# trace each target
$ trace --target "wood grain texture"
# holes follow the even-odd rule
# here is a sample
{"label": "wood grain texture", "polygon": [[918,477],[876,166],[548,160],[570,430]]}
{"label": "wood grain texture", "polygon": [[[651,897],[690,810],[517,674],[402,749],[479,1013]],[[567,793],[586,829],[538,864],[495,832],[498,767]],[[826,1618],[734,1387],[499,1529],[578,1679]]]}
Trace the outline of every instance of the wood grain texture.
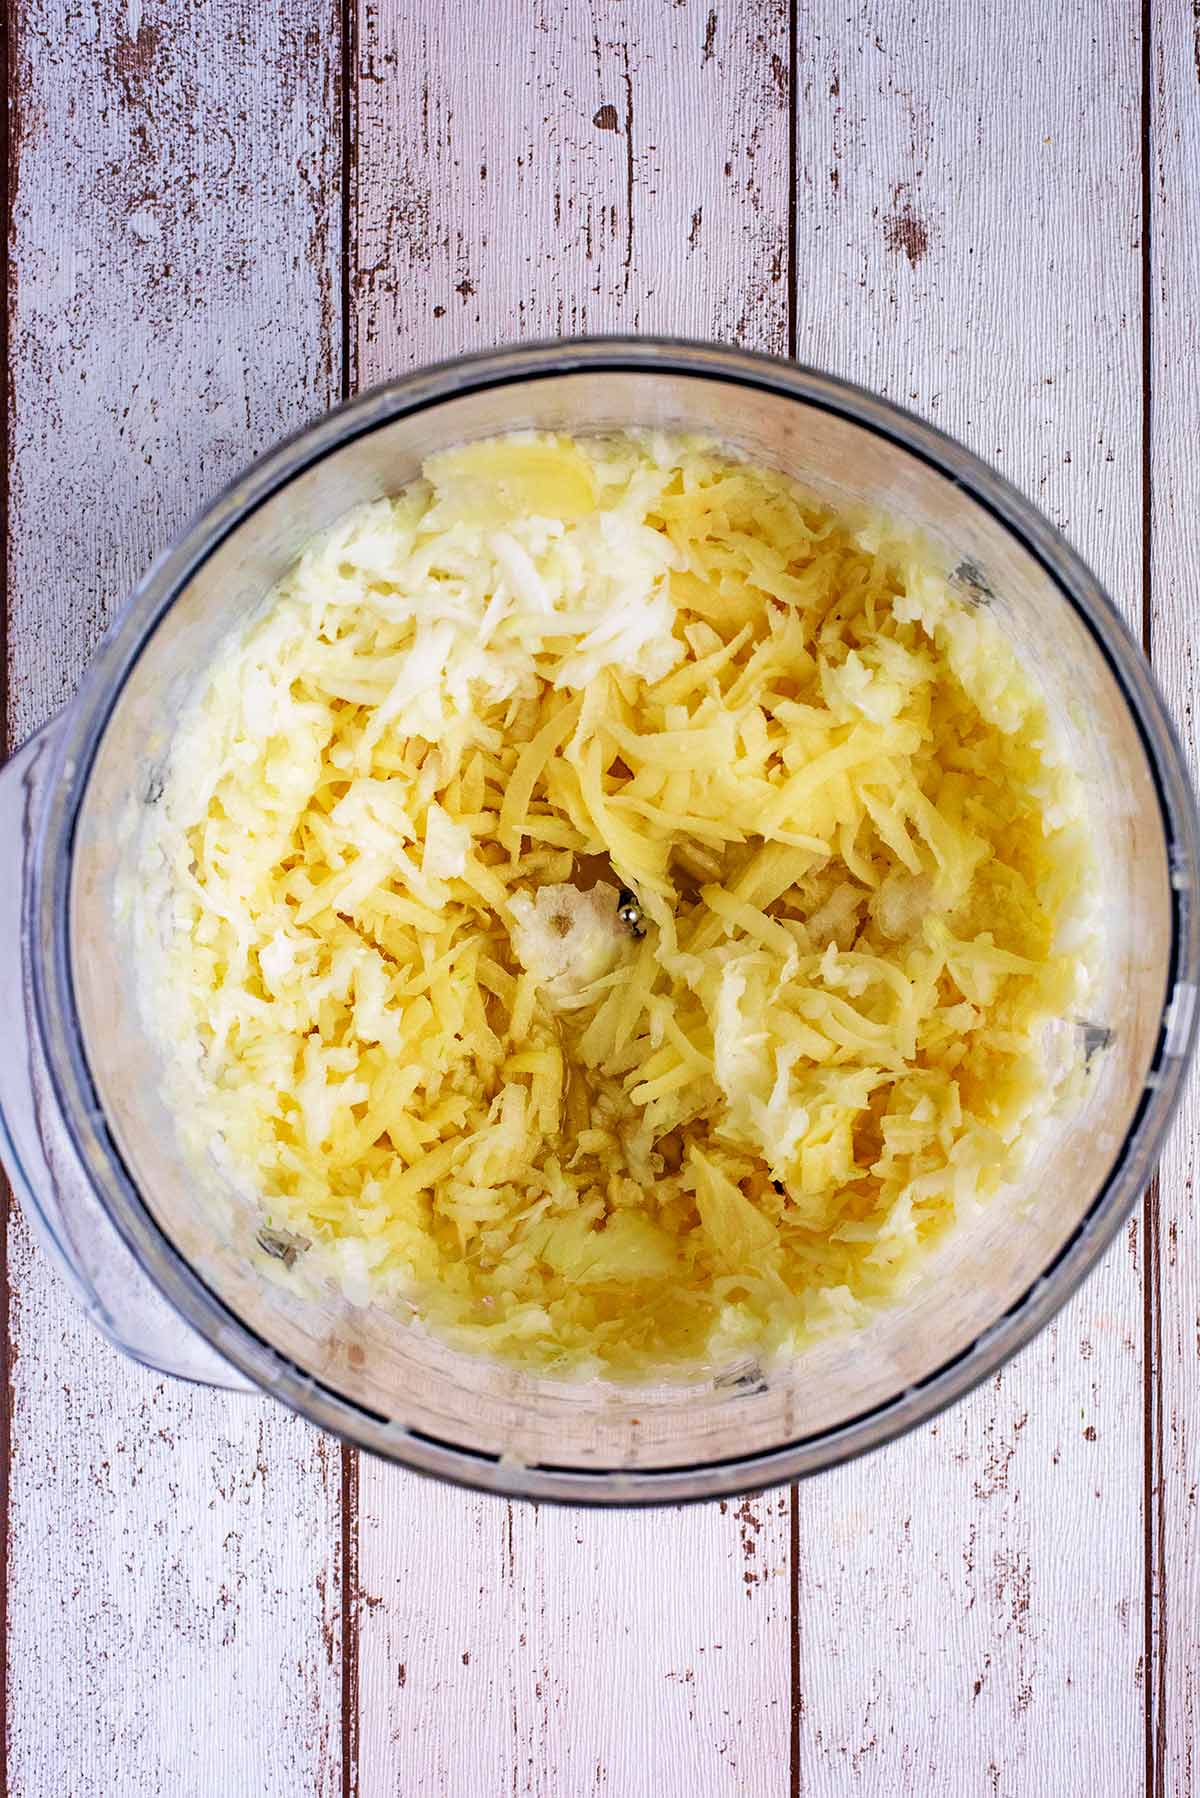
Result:
{"label": "wood grain texture", "polygon": [[[1200,169],[1200,16],[1193,7],[1163,0],[1154,9],[1148,89],[1152,155],[1149,171],[1151,273],[1152,473],[1150,641],[1154,663],[1185,745],[1194,779],[1200,774],[1197,708],[1197,444],[1200,440],[1200,402],[1193,373],[1200,358],[1200,239],[1197,232],[1197,182]],[[1156,1209],[1151,1216],[1154,1279],[1149,1304],[1154,1355],[1150,1385],[1152,1673],[1148,1695],[1153,1798],[1195,1798],[1200,1792],[1200,1252],[1196,1190],[1200,1102],[1194,1074],[1160,1169]]]}
{"label": "wood grain texture", "polygon": [[554,4],[552,0],[491,0],[486,27],[455,0],[363,0],[359,29],[354,278],[358,372],[363,383],[422,361],[525,337],[641,331],[712,336],[782,352],[787,346],[788,20],[786,0],[741,0],[741,4]]}
{"label": "wood grain texture", "polygon": [[[1135,628],[1140,629],[1141,382],[1139,34],[1133,7],[959,7],[950,0],[920,9],[889,3],[801,11],[797,87],[797,355],[890,395],[969,443],[1042,506],[1100,571]],[[1142,1306],[1134,1226],[1058,1322],[1002,1375],[939,1422],[874,1459],[801,1488],[799,1511],[800,1792],[903,1798],[1063,1798],[1139,1792],[1144,1786]]]}
{"label": "wood grain texture", "polygon": [[[15,30],[15,200],[11,249],[12,401],[9,581],[10,736],[16,741],[67,699],[100,628],[168,536],[252,453],[334,399],[337,143],[334,85],[338,40],[333,8],[227,0],[179,6],[24,0]],[[341,1792],[337,1451],[272,1405],[185,1388],[121,1361],[93,1332],[14,1218],[10,1239],[13,1438],[8,1545],[8,1791],[29,1797],[122,1798]]]}
{"label": "wood grain texture", "polygon": [[[788,40],[786,8],[775,4],[567,7],[509,1],[489,8],[486,42],[454,1],[387,0],[360,14],[357,157],[354,195],[357,374],[365,384],[416,362],[523,336],[638,329],[725,336],[778,351],[787,344]],[[440,1491],[364,1460],[360,1469],[359,1796],[613,1793],[662,1798],[787,1790],[790,1691],[790,1605],[786,1495],[738,1506],[612,1516],[512,1506]]]}
{"label": "wood grain texture", "polygon": [[359,1791],[363,1794],[539,1795],[781,1793],[787,1790],[790,1607],[786,1492],[701,1510],[627,1515],[540,1508],[438,1494],[363,1463],[360,1556],[362,1607]]}

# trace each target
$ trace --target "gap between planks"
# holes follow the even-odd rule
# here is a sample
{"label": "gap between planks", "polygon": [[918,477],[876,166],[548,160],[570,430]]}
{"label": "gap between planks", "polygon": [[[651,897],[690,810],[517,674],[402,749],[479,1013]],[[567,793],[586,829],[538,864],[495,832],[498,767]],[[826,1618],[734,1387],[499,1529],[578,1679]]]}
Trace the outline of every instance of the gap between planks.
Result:
{"label": "gap between planks", "polygon": [[[0,63],[3,67],[0,94],[0,197],[2,241],[0,249],[3,271],[3,305],[0,320],[0,346],[4,448],[0,464],[0,715],[4,760],[16,749],[9,726],[9,596],[8,585],[10,522],[9,472],[12,407],[10,324],[12,282],[11,251],[13,236],[12,198],[15,104],[14,75],[17,61],[14,38],[17,26],[16,7],[5,4],[0,12]],[[0,1798],[9,1798],[9,1547],[11,1506],[12,1417],[13,1413],[11,1304],[9,1250],[14,1196],[6,1173],[0,1168],[0,1326],[4,1331],[0,1355],[0,1634]]]}
{"label": "gap between planks", "polygon": [[[344,1441],[340,1446],[340,1670],[342,1798],[357,1798],[361,1711],[359,1666],[358,1494],[359,1490],[359,1450]],[[340,146],[340,392],[343,403],[350,398],[357,388],[353,326],[353,217],[357,156],[357,0],[339,0],[341,25],[337,93]]]}
{"label": "gap between planks", "polygon": [[[1155,1502],[1161,1494],[1161,1256],[1158,1225],[1159,1175],[1155,1170],[1141,1202],[1143,1313],[1143,1411],[1144,1707],[1147,1798],[1160,1798],[1165,1730],[1163,1705],[1155,1690],[1164,1673],[1163,1659],[1156,1650],[1162,1635],[1158,1623],[1165,1598],[1161,1577],[1155,1578]],[[1152,0],[1142,0],[1140,17],[1140,234],[1142,395],[1141,434],[1142,559],[1141,640],[1146,657],[1152,660],[1152,365],[1151,106]]]}

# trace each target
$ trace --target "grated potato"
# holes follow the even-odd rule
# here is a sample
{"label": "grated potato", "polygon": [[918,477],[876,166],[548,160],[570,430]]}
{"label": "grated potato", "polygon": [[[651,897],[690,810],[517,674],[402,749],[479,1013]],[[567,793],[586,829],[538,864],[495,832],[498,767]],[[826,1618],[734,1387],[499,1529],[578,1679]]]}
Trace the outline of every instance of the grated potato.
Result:
{"label": "grated potato", "polygon": [[411,1298],[431,1325],[463,1344],[530,1364],[638,1375],[745,1346],[774,1351],[886,1300],[962,1207],[1009,1178],[1061,1081],[1047,1054],[1047,1024],[1071,1010],[1085,979],[1081,955],[1059,947],[1084,879],[1085,844],[1073,782],[1053,750],[1044,703],[987,615],[966,608],[904,538],[842,519],[779,476],[702,442],[649,435],[579,440],[523,435],[440,453],[399,497],[360,508],[314,545],[213,668],[181,725],[147,863],[146,906],[158,906],[163,952],[144,963],[142,1001],[177,1072],[181,1128],[257,1194],[271,1223],[321,1251],[358,1297]]}

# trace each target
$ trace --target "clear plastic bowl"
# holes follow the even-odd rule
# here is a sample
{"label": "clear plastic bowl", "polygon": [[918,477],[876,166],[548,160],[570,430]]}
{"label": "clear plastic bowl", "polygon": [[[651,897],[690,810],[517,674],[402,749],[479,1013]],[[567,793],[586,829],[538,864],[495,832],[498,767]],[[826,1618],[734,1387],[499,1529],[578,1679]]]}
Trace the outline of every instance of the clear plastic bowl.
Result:
{"label": "clear plastic bowl", "polygon": [[[930,1417],[994,1371],[1049,1319],[1110,1243],[1152,1172],[1192,1048],[1198,956],[1196,815],[1180,751],[1147,665],[1093,575],[1024,498],[958,444],[872,395],[791,364],[699,344],[617,340],[545,345],[456,360],[367,393],[253,464],[157,562],[103,640],[77,699],[11,763],[0,781],[0,813],[25,847],[23,887],[10,893],[0,978],[16,1030],[0,1060],[5,1159],[36,1228],[97,1323],[129,1354],[182,1376],[266,1391],[344,1439],[426,1473],[509,1495],[618,1505],[703,1498],[790,1481],[877,1446]],[[711,433],[839,502],[889,513],[923,531],[969,598],[991,607],[1053,699],[1083,778],[1102,841],[1097,902],[1106,921],[1106,965],[1092,1015],[1073,1021],[1096,1062],[1085,1109],[1045,1144],[1020,1189],[1002,1193],[951,1232],[899,1303],[853,1335],[818,1342],[785,1369],[746,1363],[706,1377],[645,1388],[549,1380],[458,1354],[392,1314],[321,1289],[297,1296],[258,1245],[252,1210],[220,1198],[181,1156],[158,1090],[157,1050],[141,1029],[111,898],[129,838],[130,807],[151,803],[179,707],[230,626],[262,598],[310,539],[354,505],[400,489],[432,450],[525,426],[583,432],[632,426]]]}

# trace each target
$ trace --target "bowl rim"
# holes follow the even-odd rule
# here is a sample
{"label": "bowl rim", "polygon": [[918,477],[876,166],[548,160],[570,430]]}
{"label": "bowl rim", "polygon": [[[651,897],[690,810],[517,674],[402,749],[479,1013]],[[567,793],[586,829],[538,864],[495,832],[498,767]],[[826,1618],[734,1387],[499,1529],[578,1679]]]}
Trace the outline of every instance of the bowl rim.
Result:
{"label": "bowl rim", "polygon": [[[957,1402],[1026,1346],[1070,1297],[1112,1241],[1143,1191],[1177,1107],[1197,1034],[1195,987],[1200,974],[1200,913],[1193,898],[1200,871],[1200,830],[1183,752],[1149,665],[1099,581],[1059,532],[1005,479],[949,435],[872,392],[812,368],[759,353],[677,337],[547,340],[451,358],[381,384],[342,404],[258,457],[199,512],[150,567],[106,632],[57,731],[55,766],[27,874],[25,918],[35,1013],[58,1106],[97,1198],[140,1266],[186,1323],[247,1378],[319,1427],[412,1470],[480,1491],[541,1501],[617,1506],[699,1501],[763,1489],[815,1474],[883,1446]],[[740,1457],[633,1470],[517,1463],[391,1422],[306,1372],[235,1314],[176,1249],[142,1197],[108,1128],[87,1058],[75,996],[70,947],[70,898],[74,835],[96,751],[129,672],[176,598],[204,562],[242,521],[289,482],[357,437],[466,393],[571,374],[669,372],[770,392],[844,417],[933,468],[994,517],[1041,567],[1090,632],[1129,708],[1158,798],[1171,878],[1172,940],[1159,1036],[1139,1104],[1107,1177],[1075,1230],[1009,1309],[947,1361],[889,1399],[830,1429]]]}

